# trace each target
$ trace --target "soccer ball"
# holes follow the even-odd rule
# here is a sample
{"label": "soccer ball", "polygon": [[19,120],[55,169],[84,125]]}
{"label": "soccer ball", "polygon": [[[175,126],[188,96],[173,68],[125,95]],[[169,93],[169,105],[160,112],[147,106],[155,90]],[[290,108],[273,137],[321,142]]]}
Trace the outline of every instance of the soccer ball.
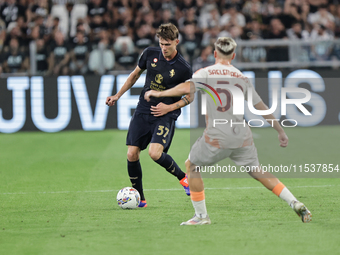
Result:
{"label": "soccer ball", "polygon": [[133,209],[137,208],[140,202],[140,196],[139,192],[135,189],[131,187],[125,187],[119,191],[116,198],[119,206],[123,209]]}

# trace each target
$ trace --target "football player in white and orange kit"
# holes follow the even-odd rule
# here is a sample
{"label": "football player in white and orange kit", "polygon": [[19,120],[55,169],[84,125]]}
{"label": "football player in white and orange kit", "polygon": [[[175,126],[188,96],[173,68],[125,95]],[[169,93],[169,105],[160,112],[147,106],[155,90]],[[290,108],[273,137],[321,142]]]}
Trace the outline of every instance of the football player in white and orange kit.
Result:
{"label": "football player in white and orange kit", "polygon": [[[182,83],[171,89],[163,91],[148,91],[145,95],[145,100],[150,100],[150,97],[158,97],[179,96],[189,94],[192,96],[196,90],[202,90],[214,95],[208,91],[214,92],[218,100],[207,100],[206,128],[203,135],[198,139],[192,147],[186,165],[187,170],[192,203],[195,210],[195,214],[193,218],[180,225],[197,225],[210,224],[211,222],[206,210],[204,188],[203,181],[200,172],[196,170],[197,166],[207,166],[212,165],[228,157],[238,165],[247,167],[247,169],[252,169],[248,173],[254,178],[262,183],[264,186],[289,204],[302,220],[304,222],[310,222],[312,217],[311,213],[303,203],[298,201],[290,191],[275,176],[270,173],[262,171],[258,159],[257,151],[253,141],[251,130],[247,124],[243,125],[239,123],[244,123],[244,115],[233,115],[234,107],[240,107],[236,103],[235,97],[248,99],[248,93],[251,93],[252,103],[257,110],[268,110],[268,108],[263,102],[248,79],[238,69],[231,65],[231,61],[235,58],[235,51],[237,44],[232,38],[226,37],[221,37],[216,41],[214,54],[215,60],[215,64],[211,66],[198,70],[190,81]],[[262,115],[273,127],[278,133],[278,137],[281,147],[286,147],[288,144],[288,137],[278,122],[272,114]],[[219,101],[218,105],[215,101]]]}

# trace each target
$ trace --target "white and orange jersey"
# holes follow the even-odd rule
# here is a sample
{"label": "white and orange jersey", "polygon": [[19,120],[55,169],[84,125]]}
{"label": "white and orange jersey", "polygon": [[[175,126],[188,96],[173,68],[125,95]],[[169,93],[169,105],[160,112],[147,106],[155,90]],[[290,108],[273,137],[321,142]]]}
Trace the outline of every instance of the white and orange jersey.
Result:
{"label": "white and orange jersey", "polygon": [[247,146],[253,143],[251,130],[244,120],[244,115],[233,115],[234,106],[233,101],[233,96],[235,96],[235,88],[242,96],[241,91],[242,91],[244,99],[247,100],[249,91],[250,89],[252,92],[252,103],[255,105],[262,101],[247,77],[244,76],[238,69],[231,65],[224,65],[219,63],[199,70],[192,76],[194,77],[190,80],[195,84],[196,91],[200,90],[206,96],[206,128],[204,132],[205,141],[215,147],[220,148],[237,148]]}

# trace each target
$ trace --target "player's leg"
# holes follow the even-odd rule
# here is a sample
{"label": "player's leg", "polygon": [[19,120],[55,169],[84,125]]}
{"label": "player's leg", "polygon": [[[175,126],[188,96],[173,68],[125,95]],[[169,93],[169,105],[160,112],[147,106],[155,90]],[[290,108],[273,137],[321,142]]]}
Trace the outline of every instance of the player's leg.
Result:
{"label": "player's leg", "polygon": [[205,201],[205,197],[203,180],[199,171],[196,171],[196,165],[192,164],[188,158],[185,163],[186,169],[187,169],[189,185],[190,189],[190,195],[194,209],[195,209],[195,214],[193,218],[185,222],[182,222],[181,225],[199,225],[210,224],[211,222],[209,216],[208,217]]}
{"label": "player's leg", "polygon": [[170,155],[164,152],[163,153],[164,147],[162,144],[155,143],[151,143],[149,147],[149,154],[152,159],[157,163],[163,167],[171,174],[177,177],[179,179],[177,180],[182,180],[185,176],[185,174],[180,168]]}
{"label": "player's leg", "polygon": [[262,183],[262,185],[266,187],[266,188],[285,201],[290,205],[294,202],[292,201],[297,201],[297,200],[293,194],[288,190],[282,182],[272,174],[267,172],[265,172],[258,166],[248,166],[250,165],[246,166],[252,169],[248,173],[249,175],[256,180]]}
{"label": "player's leg", "polygon": [[195,216],[191,219],[187,221],[182,223],[181,225],[195,225],[210,224],[211,222],[207,213],[205,198],[204,183],[200,172],[198,167],[203,166],[212,165],[221,160],[228,157],[232,153],[228,150],[217,148],[206,142],[203,136],[198,138],[192,147],[190,152],[189,157],[185,164],[187,172],[190,190],[192,203],[195,210]]}
{"label": "player's leg", "polygon": [[246,167],[250,176],[262,183],[267,189],[271,191],[280,198],[288,203],[295,211],[301,218],[303,222],[309,222],[311,219],[311,215],[307,208],[301,203],[295,197],[283,183],[281,183],[279,179],[272,174],[268,172],[264,172],[259,166],[257,150],[254,144],[240,148],[234,150],[230,157],[237,165],[242,165]]}
{"label": "player's leg", "polygon": [[255,169],[249,173],[253,178],[261,182],[265,187],[271,191],[280,198],[288,203],[288,204],[298,215],[304,223],[307,223],[311,221],[312,217],[312,215],[305,205],[296,199],[296,198],[285,185],[276,178],[273,174],[266,172],[265,172],[258,166],[259,167],[254,167]]}
{"label": "player's leg", "polygon": [[189,187],[185,173],[181,169],[175,161],[167,152],[171,144],[174,135],[175,129],[175,120],[171,118],[167,117],[157,119],[154,123],[153,128],[153,132],[149,149],[149,154],[152,159],[158,164],[167,170],[171,174],[177,177],[181,184],[184,188],[187,195],[190,195]]}
{"label": "player's leg", "polygon": [[134,188],[139,192],[141,200],[140,207],[146,207],[147,205],[145,199],[144,192],[143,194],[142,175],[142,170],[139,159],[140,151],[141,151],[139,147],[135,146],[128,146],[127,159],[127,165],[129,177],[133,188]]}
{"label": "player's leg", "polygon": [[188,158],[185,163],[186,168],[187,172],[190,189],[193,192],[204,192],[204,185],[203,180],[199,171],[196,171],[196,165],[192,163]]}
{"label": "player's leg", "polygon": [[135,113],[132,118],[130,123],[126,141],[126,145],[128,146],[127,161],[127,165],[129,177],[133,187],[137,189],[140,194],[141,198],[141,202],[139,207],[145,207],[147,206],[144,195],[143,191],[142,178],[142,170],[141,165],[139,159],[140,151],[146,148],[151,139],[150,127],[148,122],[144,115]]}
{"label": "player's leg", "polygon": [[171,174],[177,177],[181,184],[184,188],[186,192],[187,195],[190,195],[189,185],[185,174],[180,168],[170,155],[164,152],[164,147],[162,144],[156,143],[150,143],[149,150],[149,154],[152,159],[158,164],[164,168]]}

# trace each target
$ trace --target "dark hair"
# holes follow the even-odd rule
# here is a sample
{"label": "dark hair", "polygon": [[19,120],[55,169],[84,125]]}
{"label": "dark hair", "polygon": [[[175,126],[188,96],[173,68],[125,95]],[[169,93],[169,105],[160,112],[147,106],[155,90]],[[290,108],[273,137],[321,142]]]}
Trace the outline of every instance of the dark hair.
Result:
{"label": "dark hair", "polygon": [[178,39],[179,33],[179,32],[176,26],[171,23],[166,23],[168,24],[164,24],[160,25],[156,33],[156,34],[158,38],[162,38],[166,40],[173,40]]}

